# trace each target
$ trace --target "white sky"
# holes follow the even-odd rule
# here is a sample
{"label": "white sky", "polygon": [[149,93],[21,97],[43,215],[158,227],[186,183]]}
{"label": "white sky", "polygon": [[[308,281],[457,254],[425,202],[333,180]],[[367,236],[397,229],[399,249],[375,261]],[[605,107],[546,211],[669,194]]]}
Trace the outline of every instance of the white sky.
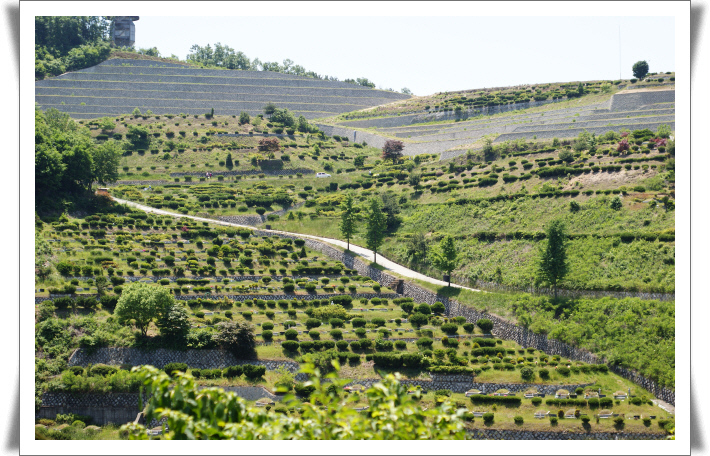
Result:
{"label": "white sky", "polygon": [[[674,17],[428,17],[238,17],[238,10],[226,8],[222,17],[176,17],[142,16],[136,23],[136,48],[157,47],[163,56],[174,54],[184,60],[193,44],[203,46],[220,42],[246,54],[251,59],[280,62],[287,58],[318,74],[335,76],[340,79],[366,77],[382,88],[400,89],[407,86],[415,95],[426,95],[438,92],[522,84],[620,78],[632,78],[632,64],[640,60],[649,61],[651,72],[675,71],[675,32]],[[619,54],[619,26],[621,30],[621,69]]]}

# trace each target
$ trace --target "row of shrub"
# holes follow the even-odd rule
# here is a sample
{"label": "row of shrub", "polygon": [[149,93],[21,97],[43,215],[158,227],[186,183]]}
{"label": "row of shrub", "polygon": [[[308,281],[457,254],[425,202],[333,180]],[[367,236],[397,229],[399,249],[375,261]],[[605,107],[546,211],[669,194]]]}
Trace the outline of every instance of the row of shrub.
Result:
{"label": "row of shrub", "polygon": [[[266,367],[262,365],[243,364],[243,365],[230,366],[223,369],[203,369],[191,368],[190,371],[193,377],[198,378],[212,379],[217,378],[233,378],[240,377],[242,374],[249,378],[254,379],[261,378],[266,372]],[[168,363],[162,369],[173,377],[177,371],[185,373],[189,370],[187,363]]]}
{"label": "row of shrub", "polygon": [[499,404],[503,405],[520,406],[522,398],[515,396],[496,396],[478,395],[474,395],[470,397],[472,403],[477,404]]}

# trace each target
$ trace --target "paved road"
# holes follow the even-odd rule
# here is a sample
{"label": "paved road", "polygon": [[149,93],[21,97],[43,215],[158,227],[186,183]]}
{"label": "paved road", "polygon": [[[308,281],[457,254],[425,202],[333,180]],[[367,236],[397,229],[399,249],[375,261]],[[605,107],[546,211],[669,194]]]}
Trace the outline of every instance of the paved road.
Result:
{"label": "paved road", "polygon": [[[228,226],[247,228],[253,229],[253,226],[243,225],[211,219],[181,214],[154,208],[118,198],[112,197],[116,202],[130,206],[148,212],[180,218],[186,218],[198,221],[203,221]],[[396,273],[402,276],[419,280],[442,286],[446,286],[447,282],[429,277],[415,271],[409,269],[386,258],[381,255],[377,255],[377,264],[388,270]],[[263,230],[268,232],[288,234],[322,241],[343,248],[347,248],[347,243],[343,241],[335,239],[297,233],[293,233],[274,230]],[[350,243],[350,251],[370,261],[374,261],[374,253],[370,250]],[[453,284],[450,286],[473,291],[480,291],[480,290]]]}

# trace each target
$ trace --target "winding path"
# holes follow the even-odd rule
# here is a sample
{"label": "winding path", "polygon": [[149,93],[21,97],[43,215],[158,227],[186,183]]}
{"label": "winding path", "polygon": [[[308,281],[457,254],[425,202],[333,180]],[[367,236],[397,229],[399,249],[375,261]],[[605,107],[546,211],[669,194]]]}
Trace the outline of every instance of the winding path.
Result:
{"label": "winding path", "polygon": [[[253,226],[244,225],[212,219],[175,213],[143,205],[130,201],[117,198],[112,196],[111,198],[115,201],[141,210],[147,212],[170,216],[178,218],[184,218],[227,226],[254,229]],[[377,264],[388,270],[396,273],[402,276],[423,281],[442,286],[446,286],[447,282],[432,278],[407,268],[388,259],[379,254]],[[321,241],[343,248],[347,248],[347,243],[340,240],[298,233],[287,232],[275,230],[267,230],[260,228],[260,230],[279,234],[294,235]],[[350,251],[361,257],[370,261],[374,261],[374,253],[370,250],[350,243]],[[451,283],[451,286],[472,291],[482,291],[480,290],[466,287]]]}

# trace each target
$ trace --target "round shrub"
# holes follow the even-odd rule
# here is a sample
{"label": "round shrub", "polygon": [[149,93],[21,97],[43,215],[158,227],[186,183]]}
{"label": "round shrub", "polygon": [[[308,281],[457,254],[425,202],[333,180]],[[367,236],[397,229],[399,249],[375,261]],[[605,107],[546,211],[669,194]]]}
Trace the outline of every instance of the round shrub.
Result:
{"label": "round shrub", "polygon": [[524,421],[523,417],[519,415],[517,416],[515,416],[513,420],[514,420],[514,423],[518,425],[522,425]]}
{"label": "round shrub", "polygon": [[342,337],[342,331],[338,329],[332,329],[329,334],[335,339],[341,339]]}
{"label": "round shrub", "polygon": [[262,331],[262,336],[265,341],[268,341],[273,339],[273,332],[269,330],[264,330],[266,331]]}
{"label": "round shrub", "polygon": [[349,345],[351,349],[351,350],[355,351],[360,350],[361,346],[359,341],[351,341]]}
{"label": "round shrub", "polygon": [[483,331],[487,333],[491,331],[493,328],[493,323],[491,320],[487,319],[481,319],[476,322],[476,325]]}
{"label": "round shrub", "polygon": [[531,403],[536,406],[540,404],[541,404],[542,400],[543,399],[539,397],[535,397],[531,399]]}
{"label": "round shrub", "polygon": [[365,319],[361,318],[355,318],[351,320],[351,325],[352,323],[353,328],[360,328],[364,327],[367,323]]}
{"label": "round shrub", "polygon": [[358,328],[354,330],[354,332],[358,337],[362,338],[366,337],[366,330],[363,328]]}
{"label": "round shrub", "polygon": [[313,330],[308,333],[308,335],[313,339],[319,339],[320,337],[320,333],[317,331]]}
{"label": "round shrub", "polygon": [[538,371],[538,373],[539,377],[544,380],[545,380],[549,379],[550,375],[550,373],[548,369],[543,368]]}
{"label": "round shrub", "polygon": [[458,330],[458,325],[457,325],[453,323],[446,323],[441,326],[441,330],[446,334],[456,334]]}
{"label": "round shrub", "polygon": [[243,371],[242,366],[241,366],[235,365],[237,366],[229,366],[223,370],[223,376],[226,378],[234,378],[239,377],[242,375]]}
{"label": "round shrub", "polygon": [[570,369],[564,366],[561,366],[557,368],[558,373],[563,376],[567,378],[570,374]]}
{"label": "round shrub", "polygon": [[377,327],[384,327],[386,323],[384,318],[378,317],[371,319],[371,323],[375,325]]}
{"label": "round shrub", "polygon": [[407,344],[406,343],[404,340],[397,340],[395,343],[395,347],[402,350],[406,349]]}
{"label": "round shrub", "polygon": [[274,326],[275,325],[271,322],[266,322],[262,324],[262,329],[265,330],[273,330]]}
{"label": "round shrub", "polygon": [[251,379],[256,379],[261,377],[265,374],[266,370],[266,366],[260,366],[248,364],[243,366],[244,375]]}
{"label": "round shrub", "polygon": [[340,340],[336,342],[336,346],[340,351],[344,351],[347,350],[348,346],[349,345],[347,341],[341,340]]}
{"label": "round shrub", "polygon": [[463,326],[464,330],[468,333],[472,333],[474,331],[475,325],[472,323],[464,323]]}
{"label": "round shrub", "polygon": [[534,377],[534,370],[530,367],[524,367],[520,370],[521,376],[521,378],[526,381],[531,381]]}
{"label": "round shrub", "polygon": [[483,419],[484,423],[489,423],[489,424],[494,422],[494,414],[489,412],[483,414]]}
{"label": "round shrub", "polygon": [[313,318],[309,318],[305,323],[306,328],[310,330],[310,329],[318,327],[321,325],[321,321],[317,319]]}
{"label": "round shrub", "polygon": [[292,329],[288,329],[284,334],[284,335],[287,340],[295,341],[296,339],[297,341],[298,333],[296,330]]}

